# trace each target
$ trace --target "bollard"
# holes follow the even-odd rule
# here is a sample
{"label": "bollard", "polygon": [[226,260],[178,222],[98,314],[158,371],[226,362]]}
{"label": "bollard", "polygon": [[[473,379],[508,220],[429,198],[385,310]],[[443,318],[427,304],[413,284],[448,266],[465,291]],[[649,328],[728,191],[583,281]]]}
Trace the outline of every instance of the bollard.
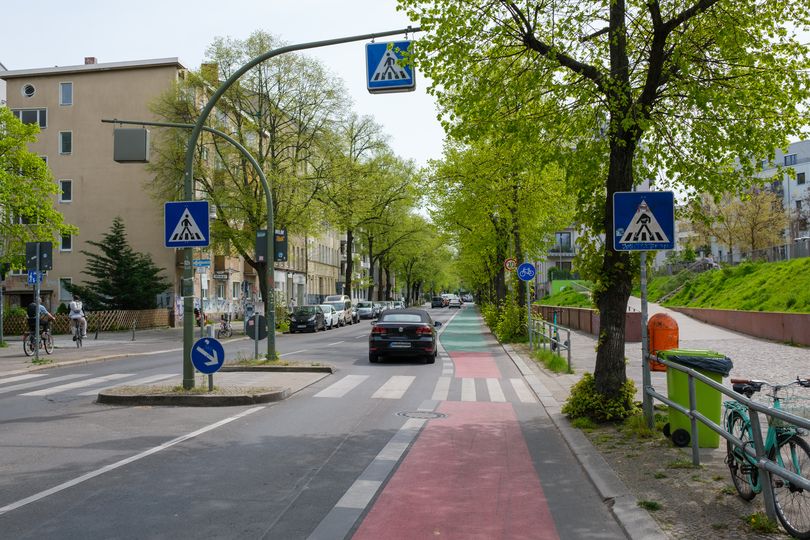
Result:
{"label": "bollard", "polygon": [[135,333],[136,323],[133,319],[131,330],[132,334],[131,341],[135,341]]}

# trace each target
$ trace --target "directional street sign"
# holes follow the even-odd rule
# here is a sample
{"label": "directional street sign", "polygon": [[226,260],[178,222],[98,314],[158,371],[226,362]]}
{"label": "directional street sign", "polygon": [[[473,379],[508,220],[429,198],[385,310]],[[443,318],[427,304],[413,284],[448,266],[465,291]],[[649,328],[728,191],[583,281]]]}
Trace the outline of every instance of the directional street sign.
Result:
{"label": "directional street sign", "polygon": [[674,249],[674,193],[669,191],[664,192],[644,191],[640,192],[620,192],[614,193],[613,205],[614,215],[614,249],[618,251],[635,251],[668,250]]}
{"label": "directional street sign", "polygon": [[367,88],[370,93],[383,93],[413,91],[415,87],[415,72],[413,66],[402,61],[406,52],[410,52],[411,41],[398,41],[385,43],[367,43],[366,48],[367,82]]}
{"label": "directional street sign", "polygon": [[203,338],[196,341],[192,347],[191,356],[192,363],[197,370],[205,374],[210,374],[214,373],[220,369],[224,362],[225,356],[224,349],[220,342],[213,338]]}
{"label": "directional street sign", "polygon": [[191,264],[195,267],[207,267],[211,265],[211,260],[209,259],[193,259]]}
{"label": "directional street sign", "polygon": [[42,273],[39,273],[35,270],[29,270],[28,273],[27,283],[32,285],[37,283],[38,282],[42,283]]}
{"label": "directional street sign", "polygon": [[204,247],[209,245],[210,238],[209,231],[209,207],[207,201],[177,201],[175,202],[166,202],[164,206],[164,246],[170,248]]}
{"label": "directional street sign", "polygon": [[523,281],[530,281],[534,278],[536,274],[536,270],[534,264],[527,262],[523,263],[518,267],[517,272],[518,277]]}

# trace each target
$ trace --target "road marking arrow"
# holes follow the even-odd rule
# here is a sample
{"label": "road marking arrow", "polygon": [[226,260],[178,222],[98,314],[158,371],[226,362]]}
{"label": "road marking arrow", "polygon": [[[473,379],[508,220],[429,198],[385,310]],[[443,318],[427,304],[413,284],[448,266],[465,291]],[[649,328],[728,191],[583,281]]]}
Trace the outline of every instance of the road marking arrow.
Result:
{"label": "road marking arrow", "polygon": [[215,365],[219,363],[218,358],[217,352],[213,350],[213,355],[208,353],[206,350],[201,347],[197,347],[197,351],[201,353],[205,357],[210,361],[205,362],[205,366],[211,366]]}

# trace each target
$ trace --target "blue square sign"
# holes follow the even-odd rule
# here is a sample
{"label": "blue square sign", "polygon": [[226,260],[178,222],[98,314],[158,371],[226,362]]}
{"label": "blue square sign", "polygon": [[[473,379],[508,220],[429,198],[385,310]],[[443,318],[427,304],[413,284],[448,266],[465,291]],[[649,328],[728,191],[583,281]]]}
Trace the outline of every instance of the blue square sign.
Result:
{"label": "blue square sign", "polygon": [[413,91],[415,87],[415,72],[413,66],[402,61],[406,53],[410,53],[411,40],[383,43],[367,43],[366,48],[367,82],[367,88],[370,93],[383,93]]}
{"label": "blue square sign", "polygon": [[635,251],[668,250],[674,249],[674,192],[635,191],[637,192],[614,192],[613,203],[614,249],[618,251]]}
{"label": "blue square sign", "polygon": [[165,247],[172,248],[201,247],[208,246],[210,242],[209,225],[209,201],[177,201],[175,202],[166,202],[164,208],[164,217]]}

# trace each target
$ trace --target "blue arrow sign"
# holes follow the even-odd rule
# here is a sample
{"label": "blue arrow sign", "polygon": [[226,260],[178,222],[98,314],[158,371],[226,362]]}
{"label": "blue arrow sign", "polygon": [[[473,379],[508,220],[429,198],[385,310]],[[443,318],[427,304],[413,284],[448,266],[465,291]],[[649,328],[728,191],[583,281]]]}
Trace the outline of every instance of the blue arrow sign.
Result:
{"label": "blue arrow sign", "polygon": [[191,354],[191,359],[195,368],[202,373],[206,374],[210,374],[214,373],[220,369],[224,362],[225,355],[223,347],[219,341],[213,338],[202,338],[193,344]]}
{"label": "blue arrow sign", "polygon": [[30,284],[35,284],[38,282],[42,283],[42,274],[37,272],[36,270],[29,270],[28,273],[28,278],[27,283]]}
{"label": "blue arrow sign", "polygon": [[207,201],[177,201],[175,202],[166,202],[164,206],[164,246],[170,248],[201,247],[208,246],[210,241],[209,228],[209,207]]}
{"label": "blue arrow sign", "polygon": [[620,192],[614,193],[613,201],[614,219],[614,249],[618,251],[634,251],[667,250],[674,249],[674,193],[669,191],[663,192]]}
{"label": "blue arrow sign", "polygon": [[367,88],[370,93],[380,93],[413,91],[415,87],[415,72],[413,66],[402,62],[403,57],[410,52],[411,40],[383,43],[367,43],[366,48],[367,82]]}
{"label": "blue arrow sign", "polygon": [[517,272],[518,277],[523,281],[530,281],[534,278],[536,274],[536,270],[534,264],[527,262],[523,263],[518,267]]}

